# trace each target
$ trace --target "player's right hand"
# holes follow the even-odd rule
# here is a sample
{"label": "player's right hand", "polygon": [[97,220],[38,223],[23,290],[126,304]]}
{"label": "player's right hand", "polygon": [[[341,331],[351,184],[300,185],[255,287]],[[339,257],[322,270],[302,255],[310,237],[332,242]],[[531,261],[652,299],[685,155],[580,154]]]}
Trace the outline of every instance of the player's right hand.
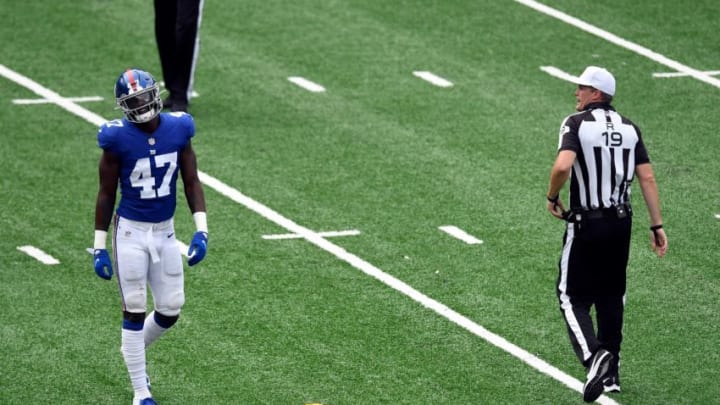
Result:
{"label": "player's right hand", "polygon": [[94,268],[97,275],[102,278],[106,280],[111,280],[113,274],[112,265],[107,249],[94,249]]}
{"label": "player's right hand", "polygon": [[197,231],[194,235],[189,247],[188,252],[188,262],[189,266],[193,266],[201,261],[205,257],[207,250],[208,236],[208,232]]}

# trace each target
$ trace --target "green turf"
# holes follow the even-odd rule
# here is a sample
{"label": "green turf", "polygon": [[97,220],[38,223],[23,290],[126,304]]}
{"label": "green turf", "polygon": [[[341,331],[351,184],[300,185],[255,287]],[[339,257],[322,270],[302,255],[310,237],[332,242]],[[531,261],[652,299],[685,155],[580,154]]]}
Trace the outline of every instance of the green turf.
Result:
{"label": "green turf", "polygon": [[[190,105],[197,124],[196,148],[200,169],[300,225],[315,231],[360,230],[362,234],[330,241],[582,381],[584,374],[571,349],[553,292],[563,227],[545,211],[545,193],[560,122],[574,107],[573,85],[543,73],[539,66],[551,65],[576,75],[589,63],[607,66],[619,80],[615,106],[640,125],[658,176],[670,249],[667,257],[659,261],[648,248],[647,215],[638,187],[634,191],[636,214],[630,265],[622,371],[623,393],[611,397],[623,404],[709,404],[719,398],[718,333],[720,190],[716,107],[720,89],[691,78],[653,78],[651,74],[672,69],[512,1],[234,1],[205,2],[195,90],[201,95]],[[581,395],[305,240],[263,240],[262,235],[290,232],[206,186],[211,246],[205,262],[186,270],[187,302],[178,326],[148,351],[155,398],[162,404],[476,404],[579,404]],[[54,105],[15,105],[11,100],[38,97],[23,87],[0,76],[0,222],[4,234],[0,240],[0,404],[130,403],[133,395],[119,349],[121,312],[116,283],[96,278],[86,248],[92,244],[98,154],[94,125]],[[160,78],[151,2],[82,0],[67,2],[37,0],[0,7],[1,64],[66,97],[101,96],[107,100],[81,105],[107,119],[119,117],[111,93],[115,78],[127,66],[140,66]],[[688,5],[675,1],[602,2],[549,0],[545,3],[698,70],[717,70],[717,2],[701,0]],[[188,243],[194,227],[182,196],[175,219],[179,237]],[[60,260],[61,265],[46,266],[15,249],[23,245],[37,246]],[[469,246],[437,229],[454,224],[485,242]],[[425,69],[454,82],[451,88],[438,88],[411,75]],[[287,81],[288,76],[301,76],[325,86],[326,93],[313,94]]]}

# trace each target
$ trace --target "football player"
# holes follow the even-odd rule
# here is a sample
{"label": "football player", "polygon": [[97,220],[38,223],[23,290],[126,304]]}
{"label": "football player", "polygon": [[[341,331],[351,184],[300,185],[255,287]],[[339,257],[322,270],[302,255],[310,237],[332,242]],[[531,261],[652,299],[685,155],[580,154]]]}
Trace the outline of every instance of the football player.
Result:
{"label": "football player", "polygon": [[[146,369],[146,348],[176,323],[185,300],[182,256],[176,241],[173,220],[176,204],[176,181],[179,173],[183,180],[185,195],[197,229],[189,246],[188,263],[192,267],[205,257],[208,240],[208,232],[204,194],[198,176],[196,156],[191,143],[195,130],[193,118],[185,112],[161,113],[162,103],[157,83],[149,73],[139,69],[128,69],[120,75],[115,85],[116,102],[126,118],[106,122],[99,128],[98,143],[103,152],[99,162],[99,186],[95,215],[94,264],[96,275],[110,281],[115,267],[122,303],[123,316],[121,342],[121,349],[134,391],[133,405],[148,405],[157,404],[151,396]],[[112,243],[114,256],[111,262],[106,245],[107,232],[113,216],[118,186],[122,192],[113,222]],[[148,286],[153,296],[154,310],[146,316]]]}

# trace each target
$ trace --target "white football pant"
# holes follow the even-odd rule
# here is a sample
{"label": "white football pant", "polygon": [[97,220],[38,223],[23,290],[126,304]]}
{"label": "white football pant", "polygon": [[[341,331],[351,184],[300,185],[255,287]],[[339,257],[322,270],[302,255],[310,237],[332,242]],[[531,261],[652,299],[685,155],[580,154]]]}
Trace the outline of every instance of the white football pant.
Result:
{"label": "white football pant", "polygon": [[153,297],[155,311],[170,317],[178,315],[184,303],[184,278],[182,258],[175,236],[173,218],[157,223],[133,221],[117,216],[113,238],[115,257],[115,267],[124,311],[135,313],[147,313],[147,287],[149,287]]}

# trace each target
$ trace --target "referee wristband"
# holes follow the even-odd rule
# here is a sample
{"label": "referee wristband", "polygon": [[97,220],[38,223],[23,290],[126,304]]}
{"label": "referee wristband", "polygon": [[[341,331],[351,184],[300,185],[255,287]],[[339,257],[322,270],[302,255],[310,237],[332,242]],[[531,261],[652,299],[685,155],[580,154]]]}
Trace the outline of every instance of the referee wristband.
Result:
{"label": "referee wristband", "polygon": [[663,228],[663,225],[661,224],[657,225],[655,225],[650,227],[650,230],[654,232],[658,230]]}
{"label": "referee wristband", "polygon": [[548,202],[555,204],[558,202],[559,198],[559,194],[558,194],[553,197],[549,196],[546,197]]}

